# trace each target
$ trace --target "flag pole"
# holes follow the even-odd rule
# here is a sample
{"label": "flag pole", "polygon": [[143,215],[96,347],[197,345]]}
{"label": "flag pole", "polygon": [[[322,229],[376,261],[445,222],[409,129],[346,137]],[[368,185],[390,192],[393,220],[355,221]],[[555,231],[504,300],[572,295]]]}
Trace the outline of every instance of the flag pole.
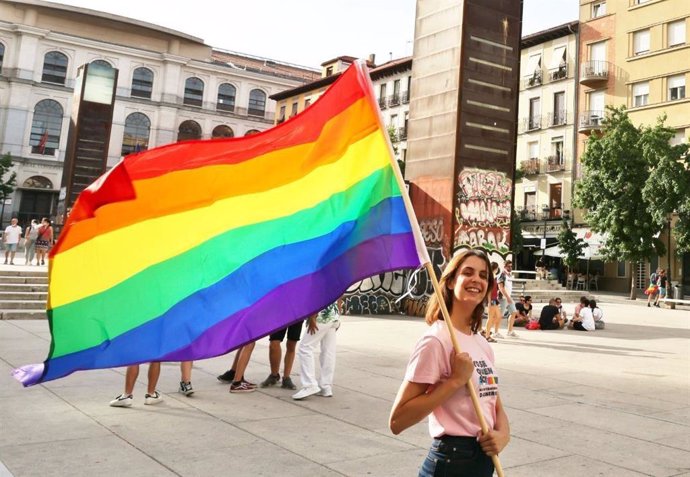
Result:
{"label": "flag pole", "polygon": [[[424,265],[431,279],[442,314],[452,341],[453,347],[456,353],[461,353],[462,351],[456,335],[444,300],[442,296],[439,283],[431,263],[426,263]],[[469,380],[466,385],[470,397],[483,434],[487,434],[489,430],[481,409],[478,396],[472,380]],[[491,457],[498,477],[504,477],[504,475],[500,460],[497,454]]]}
{"label": "flag pole", "polygon": [[[453,328],[447,308],[441,294],[440,286],[427,251],[414,210],[404,185],[404,181],[395,157],[391,142],[382,117],[380,109],[373,96],[373,85],[364,61],[360,59],[355,62],[358,70],[358,77],[363,82],[362,87],[367,93],[367,97],[373,110],[376,111],[380,130],[383,131],[389,151],[389,156],[401,194],[411,226],[420,260],[431,278],[436,295],[456,353],[462,352]],[[466,383],[468,391],[483,434],[488,433],[488,427],[481,410],[477,393],[471,380]],[[498,455],[491,456],[498,477],[505,477]]]}

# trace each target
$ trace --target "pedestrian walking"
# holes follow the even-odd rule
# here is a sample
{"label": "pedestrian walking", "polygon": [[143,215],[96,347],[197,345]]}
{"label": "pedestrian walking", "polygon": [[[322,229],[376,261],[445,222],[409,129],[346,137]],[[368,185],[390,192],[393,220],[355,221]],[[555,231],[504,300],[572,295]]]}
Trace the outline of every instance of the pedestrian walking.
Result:
{"label": "pedestrian walking", "polygon": [[[269,375],[260,385],[263,388],[270,387],[280,383],[282,388],[286,389],[295,390],[296,387],[291,378],[291,374],[295,358],[297,343],[299,342],[302,329],[303,321],[300,321],[286,328],[280,330],[274,333],[269,336],[269,360],[271,371]],[[282,355],[282,349],[281,345],[287,334],[286,351],[283,366],[283,375],[281,384],[280,367],[280,363]]]}
{"label": "pedestrian walking", "polygon": [[15,216],[11,221],[10,225],[6,227],[3,236],[3,242],[5,246],[5,259],[4,264],[8,264],[8,256],[9,258],[9,264],[14,266],[14,260],[18,245],[22,235],[22,229],[18,224],[18,220]]}
{"label": "pedestrian walking", "polygon": [[30,265],[35,257],[35,244],[38,237],[38,224],[36,220],[32,218],[30,225],[26,229],[24,236],[25,238],[25,265]]}

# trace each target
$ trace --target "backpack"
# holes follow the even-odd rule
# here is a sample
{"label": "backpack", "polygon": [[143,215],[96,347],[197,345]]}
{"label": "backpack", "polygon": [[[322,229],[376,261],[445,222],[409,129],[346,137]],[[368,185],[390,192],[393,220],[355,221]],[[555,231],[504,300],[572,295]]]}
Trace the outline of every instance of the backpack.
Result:
{"label": "backpack", "polygon": [[539,330],[540,328],[540,324],[538,320],[530,320],[525,326],[526,329],[529,330]]}

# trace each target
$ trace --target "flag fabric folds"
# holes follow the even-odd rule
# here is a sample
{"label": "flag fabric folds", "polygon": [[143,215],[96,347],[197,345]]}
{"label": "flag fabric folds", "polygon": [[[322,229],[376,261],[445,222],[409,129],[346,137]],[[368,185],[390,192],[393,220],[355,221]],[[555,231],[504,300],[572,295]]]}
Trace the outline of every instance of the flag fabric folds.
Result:
{"label": "flag fabric folds", "polygon": [[182,142],[130,155],[82,192],[51,255],[48,309],[52,339],[46,362],[15,369],[14,376],[26,386],[63,377],[79,370],[107,368],[153,361],[175,361],[201,359],[221,355],[306,317],[338,299],[354,281],[390,270],[414,268],[429,260],[414,215],[401,193],[401,180],[364,65],[359,61],[349,68],[320,99],[298,116],[260,134],[240,138]]}

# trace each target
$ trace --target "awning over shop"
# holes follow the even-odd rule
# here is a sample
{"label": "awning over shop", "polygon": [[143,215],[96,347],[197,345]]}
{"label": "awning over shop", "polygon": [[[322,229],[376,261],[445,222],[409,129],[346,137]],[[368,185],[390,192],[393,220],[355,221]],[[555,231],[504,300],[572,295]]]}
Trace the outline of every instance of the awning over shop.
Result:
{"label": "awning over shop", "polygon": [[[576,234],[577,238],[583,239],[587,245],[580,257],[582,259],[602,260],[603,258],[600,251],[606,238],[601,234],[593,232],[588,228],[574,228],[573,231]],[[559,246],[552,246],[547,248],[543,251],[545,256],[556,257],[561,257],[564,255]],[[541,257],[542,254],[542,250],[538,250],[533,253]]]}

